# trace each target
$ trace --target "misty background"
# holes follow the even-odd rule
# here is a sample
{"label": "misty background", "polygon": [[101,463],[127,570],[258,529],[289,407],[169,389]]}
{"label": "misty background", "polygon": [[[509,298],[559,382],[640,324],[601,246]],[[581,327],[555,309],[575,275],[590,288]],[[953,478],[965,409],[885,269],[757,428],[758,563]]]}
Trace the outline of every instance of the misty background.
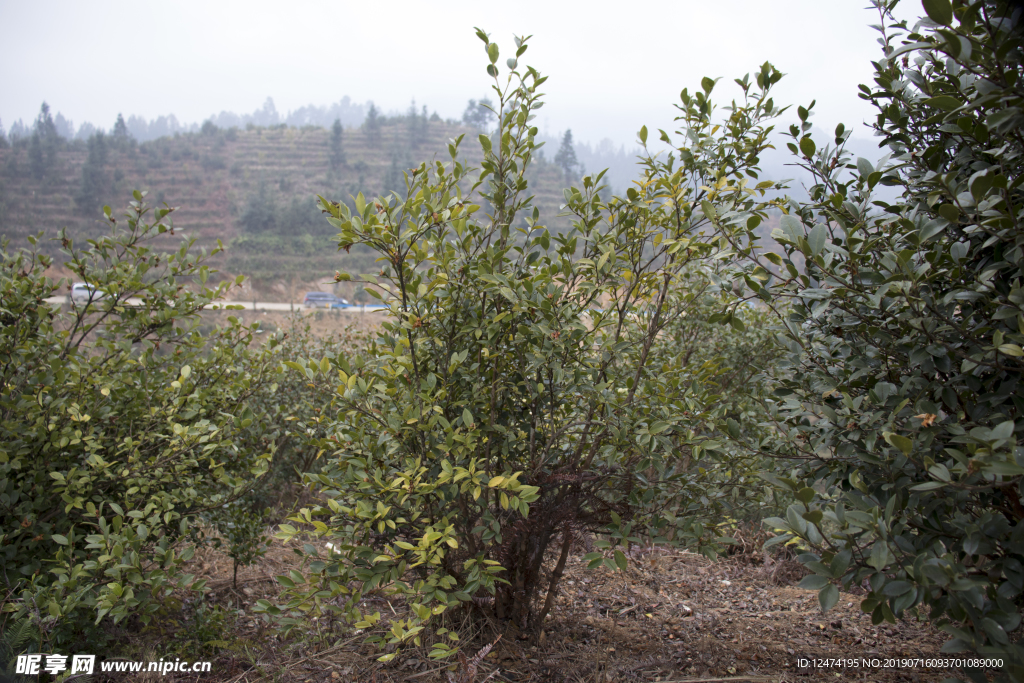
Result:
{"label": "misty background", "polygon": [[[797,122],[796,107],[814,105],[811,119],[819,146],[831,142],[838,122],[853,132],[846,150],[873,163],[882,155],[868,127],[874,109],[858,96],[857,84],[870,82],[879,52],[874,14],[851,2],[723,0],[713,6],[695,1],[638,3],[629,7],[592,5],[584,11],[527,1],[510,8],[455,2],[439,6],[402,2],[374,5],[304,1],[282,8],[262,2],[176,3],[173,10],[112,0],[87,6],[63,1],[23,4],[0,0],[0,19],[7,30],[0,47],[0,234],[13,247],[29,245],[41,231],[50,237],[39,245],[59,265],[66,256],[56,235],[61,229],[78,245],[110,227],[100,219],[105,204],[119,211],[137,190],[149,190],[148,203],[174,206],[177,234],[160,237],[156,248],[172,249],[184,233],[206,249],[226,248],[212,262],[224,277],[240,275],[266,300],[295,300],[304,290],[323,287],[358,301],[360,291],[328,280],[335,271],[370,272],[376,265],[364,249],[338,252],[335,233],[317,209],[316,196],[352,203],[352,197],[404,192],[407,171],[425,160],[446,159],[449,140],[464,136],[459,160],[474,167],[482,157],[476,134],[493,130],[496,121],[485,105],[499,101],[484,68],[488,61],[474,25],[487,30],[504,51],[498,62],[502,74],[516,34],[533,34],[519,66],[534,65],[546,76],[544,106],[535,120],[543,147],[526,174],[543,225],[556,232],[570,229],[573,218],[564,212],[564,188],[606,168],[601,195],[622,194],[640,174],[638,130],[647,125],[651,152],[668,153],[657,130],[674,134],[680,90],[697,91],[705,75],[719,80],[712,96],[720,117],[741,91],[733,81],[769,61],[787,75],[771,91],[776,105],[791,107],[776,121],[775,150],[762,154],[760,179],[791,180],[789,194],[803,200],[807,184],[780,132]],[[767,249],[778,247],[769,236],[779,217],[775,214],[758,228]],[[916,0],[905,0],[909,19],[920,12]]]}
{"label": "misty background", "polygon": [[[371,102],[386,115],[402,114],[413,100],[445,120],[460,120],[468,99],[493,98],[484,69],[483,47],[472,27],[483,28],[508,51],[514,34],[532,34],[531,48],[521,60],[548,75],[546,105],[537,123],[545,140],[559,140],[571,128],[580,162],[590,172],[609,165],[617,190],[627,181],[619,167],[631,167],[640,126],[670,130],[680,89],[698,87],[702,76],[722,77],[715,94],[720,105],[739,92],[731,82],[767,60],[788,75],[776,87],[776,103],[798,105],[817,100],[815,124],[828,133],[841,121],[865,142],[858,153],[878,156],[862,124],[873,116],[872,108],[858,97],[856,84],[871,81],[873,59],[878,57],[877,15],[860,1],[778,0],[769,4],[752,0],[645,2],[628,5],[596,3],[585,8],[529,1],[510,6],[448,1],[441,6],[411,2],[364,3],[305,1],[290,4],[287,10],[267,2],[179,2],[168,12],[166,5],[115,0],[88,4],[61,1],[22,3],[0,1],[0,21],[8,29],[0,46],[0,124],[8,135],[28,135],[42,102],[50,104],[59,135],[83,140],[97,130],[111,131],[119,113],[139,142],[199,129],[207,119],[222,128],[248,125],[330,126],[337,118],[347,128],[361,125]],[[907,18],[920,13],[920,4],[909,0],[902,9]],[[788,111],[782,126],[796,120]]]}

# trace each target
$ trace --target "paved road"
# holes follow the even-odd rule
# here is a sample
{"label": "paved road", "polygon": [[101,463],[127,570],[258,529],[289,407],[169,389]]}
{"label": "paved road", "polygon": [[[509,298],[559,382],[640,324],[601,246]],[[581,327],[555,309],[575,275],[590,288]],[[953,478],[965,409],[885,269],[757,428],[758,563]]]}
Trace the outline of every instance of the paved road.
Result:
{"label": "paved road", "polygon": [[[216,305],[225,306],[232,305],[241,306],[246,310],[287,311],[294,311],[302,313],[310,313],[316,310],[322,311],[326,309],[304,309],[301,304],[270,302],[234,301],[219,301]],[[372,313],[387,310],[382,306],[369,305],[367,306],[355,306],[348,308],[342,308],[332,309],[343,313],[359,314],[364,313]],[[47,303],[61,305],[66,303],[66,297],[51,297],[46,299]],[[141,303],[140,299],[128,299],[127,304],[136,304]]]}

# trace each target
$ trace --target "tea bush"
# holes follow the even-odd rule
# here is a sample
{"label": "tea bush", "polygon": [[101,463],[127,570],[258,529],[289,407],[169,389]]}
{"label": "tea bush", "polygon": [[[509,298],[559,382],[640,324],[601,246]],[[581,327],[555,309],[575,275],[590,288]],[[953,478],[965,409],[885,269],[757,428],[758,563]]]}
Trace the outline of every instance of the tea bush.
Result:
{"label": "tea bush", "polygon": [[241,496],[266,472],[273,450],[267,426],[247,405],[258,392],[273,392],[279,363],[273,356],[281,338],[273,338],[264,346],[251,345],[256,325],[247,327],[235,319],[206,335],[199,333],[197,314],[222,296],[228,284],[207,288],[206,254],[193,254],[191,240],[172,253],[156,253],[146,243],[172,229],[169,207],[154,211],[144,203],[144,194],[138,192],[123,220],[104,209],[110,232],[80,249],[62,234],[59,238],[74,276],[94,287],[95,299],[62,309],[45,301],[63,288],[44,274],[51,260],[37,252],[9,250],[6,242],[0,254],[0,469],[0,552],[5,595],[18,596],[3,605],[9,619],[32,618],[48,644],[59,647],[88,636],[90,622],[134,616],[144,622],[174,588],[203,586],[179,569],[192,553],[184,542],[197,515]]}
{"label": "tea bush", "polygon": [[[405,174],[404,191],[369,202],[357,195],[354,206],[320,198],[344,250],[362,244],[379,254],[380,272],[357,278],[390,307],[392,318],[363,354],[287,363],[300,378],[334,387],[324,435],[315,443],[330,455],[320,472],[306,476],[327,501],[301,510],[278,534],[283,540],[309,536],[304,546],[311,572],[278,577],[291,599],[281,606],[263,600],[259,608],[294,626],[304,612],[335,611],[357,628],[374,628],[382,616],[358,611],[361,596],[376,589],[406,600],[412,616],[390,620],[390,631],[369,639],[393,648],[407,641],[418,643],[431,618],[455,607],[486,611],[527,631],[538,628],[551,608],[571,545],[581,534],[604,533],[589,564],[625,568],[628,545],[646,540],[690,544],[716,554],[730,541],[717,530],[718,485],[734,477],[730,452],[708,425],[729,421],[713,387],[727,372],[712,353],[685,364],[679,355],[657,350],[660,335],[685,315],[704,313],[704,295],[732,291],[732,240],[743,244],[766,215],[768,182],[748,187],[768,138],[766,121],[778,113],[767,92],[782,75],[766,64],[754,81],[740,80],[745,100],[731,109],[726,127],[712,123],[711,79],[696,94],[682,93],[683,145],[668,159],[647,155],[644,178],[624,198],[602,203],[600,174],[565,192],[566,207],[576,220],[571,230],[555,235],[538,222],[525,175],[537,149],[532,119],[540,103],[541,74],[518,63],[528,43],[518,38],[506,79],[499,78],[497,45],[481,31],[500,115],[496,133],[479,137],[484,159],[476,174],[459,161],[459,139],[450,142],[450,163],[423,164]],[[738,299],[726,297],[717,313],[742,326]],[[732,228],[726,236],[705,234],[715,216]],[[446,657],[455,649],[441,640],[430,656]],[[550,571],[542,564],[549,549],[558,557]],[[685,289],[690,277],[700,281],[704,291]]]}
{"label": "tea bush", "polygon": [[[1006,658],[1005,676],[1024,679],[1024,654],[1012,633],[1019,627],[1024,585],[1024,514],[1020,485],[1024,467],[1021,376],[1024,340],[1024,188],[1022,14],[1010,4],[985,0],[924,0],[927,17],[911,28],[893,18],[894,0],[876,0],[884,48],[872,86],[861,86],[862,96],[878,108],[874,129],[890,152],[880,163],[851,158],[844,148],[850,132],[839,126],[832,141],[822,144],[810,136],[810,107],[797,110],[802,123],[791,128],[791,149],[815,179],[808,204],[791,204],[776,235],[788,256],[761,262],[764,268],[778,267],[778,278],[754,290],[772,306],[780,306],[784,355],[770,375],[775,398],[771,416],[783,427],[774,448],[802,462],[794,477],[770,477],[800,500],[769,524],[781,532],[777,542],[799,539],[805,564],[813,573],[802,585],[819,590],[823,610],[836,604],[840,588],[863,584],[870,591],[860,606],[877,622],[923,612],[953,638],[943,647],[946,652],[968,651]],[[876,198],[878,185],[898,188],[902,194],[892,203]],[[967,671],[974,680],[986,680],[982,671]]]}

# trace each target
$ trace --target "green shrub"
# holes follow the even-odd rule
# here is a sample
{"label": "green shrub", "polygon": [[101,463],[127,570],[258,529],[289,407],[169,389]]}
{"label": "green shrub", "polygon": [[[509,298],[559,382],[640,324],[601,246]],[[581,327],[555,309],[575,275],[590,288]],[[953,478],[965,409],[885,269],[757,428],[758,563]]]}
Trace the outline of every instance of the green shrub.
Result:
{"label": "green shrub", "polygon": [[262,510],[254,510],[243,501],[224,504],[221,514],[213,516],[216,530],[226,543],[226,552],[232,559],[233,566],[232,585],[237,588],[237,573],[239,567],[249,566],[264,556],[268,547],[269,536],[265,535],[272,511],[269,507]]}
{"label": "green shrub", "polygon": [[[683,120],[696,144],[667,159],[645,157],[645,178],[623,198],[605,206],[599,199],[601,174],[564,193],[567,207],[576,219],[571,231],[552,235],[532,207],[525,174],[536,150],[532,121],[544,80],[534,68],[517,69],[527,43],[519,39],[506,82],[498,79],[498,46],[477,32],[486,45],[502,118],[494,136],[481,135],[483,167],[475,177],[458,160],[459,139],[450,144],[450,164],[424,164],[404,176],[404,193],[370,202],[357,195],[354,207],[320,198],[343,249],[362,243],[380,255],[380,275],[361,277],[367,293],[385,300],[393,316],[363,354],[287,363],[299,377],[334,390],[322,437],[311,441],[330,455],[320,472],[305,477],[326,499],[326,504],[300,510],[278,536],[292,539],[305,532],[334,545],[330,553],[305,544],[312,574],[278,577],[292,598],[280,608],[264,600],[258,607],[294,624],[301,611],[337,610],[357,628],[373,628],[382,616],[358,611],[363,593],[377,589],[406,600],[411,617],[390,619],[390,630],[369,640],[390,646],[420,639],[431,618],[455,607],[485,610],[526,630],[538,629],[552,606],[569,550],[581,533],[607,533],[587,559],[592,566],[625,568],[627,547],[642,540],[679,542],[715,554],[729,542],[716,530],[717,484],[730,478],[729,453],[716,438],[693,428],[727,417],[712,389],[722,364],[706,353],[699,364],[679,365],[671,353],[655,351],[660,334],[685,314],[703,312],[701,293],[680,291],[697,271],[709,295],[731,290],[729,240],[704,238],[710,215],[728,216],[735,228],[727,236],[740,241],[765,217],[764,189],[746,188],[746,172],[755,173],[758,154],[768,145],[765,121],[778,113],[766,93],[781,75],[765,64],[747,101],[732,110],[725,128],[711,122],[710,80],[695,98],[684,91]],[[469,199],[477,195],[493,209],[487,217]],[[445,658],[455,649],[441,642],[430,655]],[[550,549],[559,557],[552,572],[542,564]],[[715,210],[705,197],[704,185],[713,185]]]}
{"label": "green shrub", "polygon": [[171,638],[161,643],[169,653],[193,660],[214,657],[220,650],[233,646],[232,642],[224,639],[232,633],[236,616],[234,611],[217,604],[210,604],[200,596],[183,604],[176,604],[175,600],[169,601],[175,609],[172,619],[180,624]]}
{"label": "green shrub", "polygon": [[[311,383],[306,377],[291,373],[281,373],[277,377],[275,392],[262,392],[252,396],[248,406],[268,425],[264,436],[272,443],[275,456],[267,474],[242,501],[254,510],[274,508],[274,521],[281,520],[295,498],[300,495],[296,488],[304,473],[317,473],[324,460],[324,451],[313,444],[328,435],[325,408],[330,402],[334,387]],[[297,314],[291,318],[290,325],[282,329],[283,338],[280,345],[280,356],[285,359],[320,358],[337,358],[354,352],[365,345],[363,334],[350,329],[339,335],[320,337],[313,334],[308,316]]]}
{"label": "green shrub", "polygon": [[47,643],[57,646],[86,637],[88,622],[136,616],[145,623],[162,598],[176,587],[202,588],[178,570],[192,551],[183,547],[191,521],[201,512],[240,497],[267,469],[273,448],[247,402],[258,392],[272,392],[278,362],[270,360],[281,338],[250,348],[254,329],[235,320],[205,336],[198,331],[197,314],[224,294],[227,283],[211,289],[204,286],[210,272],[188,240],[172,253],[153,252],[146,243],[173,228],[168,219],[171,209],[158,209],[153,222],[139,192],[122,221],[105,211],[112,231],[80,250],[62,233],[60,239],[74,278],[90,283],[103,298],[61,310],[44,301],[62,288],[44,275],[50,259],[35,252],[4,250],[0,253],[0,475],[0,558],[5,593],[21,597],[4,604],[9,618],[34,617]]}
{"label": "green shrub", "polygon": [[[844,147],[849,134],[840,124],[831,143],[811,140],[808,109],[798,109],[802,124],[792,126],[790,147],[816,179],[808,204],[792,204],[775,236],[785,247],[787,259],[766,255],[782,271],[776,280],[756,292],[785,313],[780,320],[787,351],[774,373],[775,417],[784,427],[777,451],[804,460],[794,477],[772,479],[800,499],[781,517],[769,520],[784,542],[797,536],[807,552],[801,559],[813,573],[803,586],[819,589],[823,610],[836,604],[839,587],[869,586],[861,607],[877,623],[922,611],[953,638],[942,649],[1006,658],[1005,677],[1024,680],[1024,655],[1015,635],[1024,601],[1024,513],[1020,486],[1024,473],[1022,364],[1024,340],[1024,204],[1021,23],[1009,4],[982,0],[926,0],[928,19],[911,31],[891,17],[894,3],[877,0],[885,54],[876,64],[875,87],[861,86],[863,96],[878,108],[875,130],[889,148],[890,160],[876,164],[849,156]],[[898,188],[902,194],[892,203],[876,199],[878,185]],[[981,682],[985,674],[972,669],[967,675]]]}
{"label": "green shrub", "polygon": [[[782,351],[772,330],[773,316],[766,307],[746,304],[727,288],[716,287],[702,272],[683,274],[678,283],[671,308],[685,312],[666,326],[652,349],[652,365],[683,380],[695,368],[710,368],[704,410],[715,414],[715,419],[702,422],[690,419],[691,439],[706,439],[695,452],[710,451],[710,456],[701,460],[685,439],[679,439],[674,449],[685,472],[699,467],[714,471],[703,476],[703,491],[697,502],[715,513],[707,515],[727,534],[739,526],[758,527],[765,516],[780,511],[779,502],[787,498],[765,486],[763,472],[787,472],[791,464],[765,449],[745,449],[743,443],[771,443],[774,429],[765,423],[768,417],[758,394],[756,378],[767,368],[778,362]],[[676,517],[687,519],[692,511],[669,500],[669,508]],[[732,314],[731,324],[723,325],[715,321],[726,316]],[[683,418],[695,417],[694,411],[684,411]]]}

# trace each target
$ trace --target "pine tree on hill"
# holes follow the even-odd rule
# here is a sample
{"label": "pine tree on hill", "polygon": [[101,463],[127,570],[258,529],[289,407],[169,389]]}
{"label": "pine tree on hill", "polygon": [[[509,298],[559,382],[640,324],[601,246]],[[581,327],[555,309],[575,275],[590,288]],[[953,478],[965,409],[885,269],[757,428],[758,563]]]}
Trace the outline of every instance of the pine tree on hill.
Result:
{"label": "pine tree on hill", "polygon": [[331,129],[331,134],[329,146],[329,163],[332,170],[338,170],[346,163],[346,159],[343,147],[343,128],[340,119],[335,119]]}
{"label": "pine tree on hill", "polygon": [[566,179],[566,184],[571,183],[575,178],[575,171],[579,168],[579,163],[573,145],[573,139],[571,129],[568,129],[563,137],[561,145],[554,159],[555,164],[562,168]]}
{"label": "pine tree on hill", "polygon": [[48,104],[44,101],[41,106],[40,113],[36,120],[29,148],[29,154],[30,166],[33,177],[40,180],[52,169],[56,166],[57,151],[61,141]]}
{"label": "pine tree on hill", "polygon": [[115,140],[125,140],[130,137],[130,134],[127,126],[122,114],[119,112],[114,126],[112,134]]}
{"label": "pine tree on hill", "polygon": [[380,144],[381,122],[378,110],[372,102],[363,125],[363,128],[369,142],[372,146],[376,146]]}
{"label": "pine tree on hill", "polygon": [[45,160],[42,149],[41,139],[38,133],[34,133],[31,138],[28,152],[30,168],[34,179],[41,180],[45,174],[46,168]]}
{"label": "pine tree on hill", "polygon": [[426,108],[424,105],[422,117],[417,111],[414,98],[406,115],[406,122],[409,135],[409,139],[411,147],[416,148],[426,139],[427,123]]}
{"label": "pine tree on hill", "polygon": [[40,113],[35,123],[35,132],[45,141],[52,140],[58,137],[57,129],[50,111],[49,105],[44,101],[41,106]]}
{"label": "pine tree on hill", "polygon": [[81,180],[78,193],[75,197],[76,202],[86,213],[98,209],[109,196],[112,190],[109,175],[106,170],[108,158],[108,150],[106,137],[101,130],[89,138],[87,142],[88,154],[86,162],[82,167]]}
{"label": "pine tree on hill", "polygon": [[403,173],[399,163],[398,155],[392,154],[391,163],[384,176],[383,181],[383,194],[387,195],[393,192],[400,192],[405,189],[405,185]]}

